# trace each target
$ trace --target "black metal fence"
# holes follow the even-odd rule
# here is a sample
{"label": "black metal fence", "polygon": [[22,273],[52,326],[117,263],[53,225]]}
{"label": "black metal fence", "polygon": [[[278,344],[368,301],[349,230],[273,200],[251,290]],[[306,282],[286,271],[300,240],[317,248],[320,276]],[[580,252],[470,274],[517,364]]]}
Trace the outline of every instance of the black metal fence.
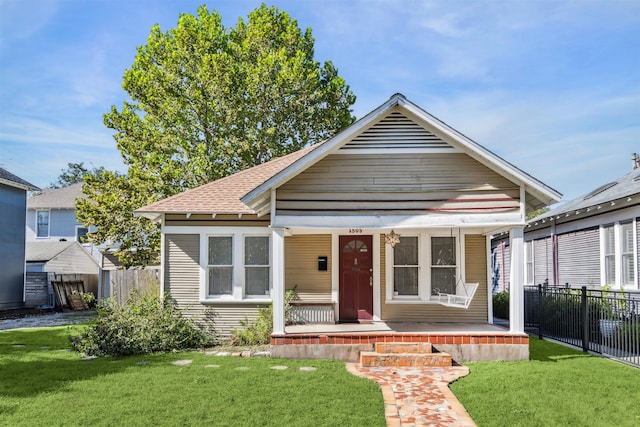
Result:
{"label": "black metal fence", "polygon": [[580,288],[562,288],[539,285],[525,288],[525,326],[529,332],[537,333],[540,338],[546,337],[582,348],[585,352],[590,351],[602,354],[636,366],[640,366],[640,294],[635,293],[600,290],[590,290],[584,286]]}

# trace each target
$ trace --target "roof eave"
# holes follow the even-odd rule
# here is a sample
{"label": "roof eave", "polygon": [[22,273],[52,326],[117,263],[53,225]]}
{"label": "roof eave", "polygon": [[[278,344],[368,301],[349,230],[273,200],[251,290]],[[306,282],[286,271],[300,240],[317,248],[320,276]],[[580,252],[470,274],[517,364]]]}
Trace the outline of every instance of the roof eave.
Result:
{"label": "roof eave", "polygon": [[507,175],[521,185],[524,185],[526,189],[532,190],[533,194],[545,204],[550,205],[559,202],[562,197],[561,193],[543,183],[537,179],[513,165],[501,157],[477,143],[413,103],[407,101],[403,107],[412,113],[427,122],[446,135],[461,144],[467,149],[470,150],[473,158],[483,163],[489,160],[493,166],[499,168],[503,175]]}
{"label": "roof eave", "polygon": [[38,191],[41,189],[29,183],[25,184],[19,183],[14,181],[1,178],[0,179],[0,184],[2,184],[27,191]]}

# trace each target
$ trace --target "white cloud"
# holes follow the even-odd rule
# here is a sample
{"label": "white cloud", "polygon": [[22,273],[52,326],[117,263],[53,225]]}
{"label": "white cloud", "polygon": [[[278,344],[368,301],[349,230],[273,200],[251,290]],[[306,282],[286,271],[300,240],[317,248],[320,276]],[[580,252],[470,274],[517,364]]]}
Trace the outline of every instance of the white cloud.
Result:
{"label": "white cloud", "polygon": [[58,10],[58,3],[54,0],[39,2],[35,5],[31,2],[20,0],[2,0],[0,3],[0,47],[16,39],[23,39],[28,38],[37,33],[54,18]]}

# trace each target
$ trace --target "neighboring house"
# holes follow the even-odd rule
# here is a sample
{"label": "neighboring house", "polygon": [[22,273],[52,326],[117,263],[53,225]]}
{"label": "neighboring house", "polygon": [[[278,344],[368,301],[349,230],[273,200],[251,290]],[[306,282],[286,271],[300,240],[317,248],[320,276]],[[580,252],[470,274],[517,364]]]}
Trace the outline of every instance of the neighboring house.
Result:
{"label": "neighboring house", "polygon": [[[27,203],[27,238],[28,246],[34,245],[33,253],[46,254],[47,265],[45,271],[62,275],[77,274],[85,275],[85,287],[100,300],[113,296],[117,296],[120,301],[126,300],[131,289],[140,287],[139,283],[146,285],[147,279],[157,275],[157,266],[151,266],[143,270],[138,269],[125,271],[106,247],[97,247],[90,243],[83,243],[89,229],[79,222],[76,215],[75,206],[76,199],[86,197],[82,191],[82,182],[57,189],[44,189],[41,193],[30,198]],[[60,244],[78,242],[78,245],[68,245],[62,254],[55,253]],[[39,259],[32,259],[29,268],[33,272]],[[85,255],[77,249],[81,247],[85,249]],[[88,262],[88,256],[94,259],[94,263]],[[49,246],[35,243],[50,242]],[[115,295],[112,291],[116,291],[120,294]],[[71,272],[75,268],[79,269],[75,272]]]}
{"label": "neighboring house", "polygon": [[82,183],[78,183],[57,189],[45,189],[39,194],[32,196],[27,202],[27,241],[72,241],[81,242],[88,230],[77,219],[75,209],[75,200],[80,197],[85,197],[82,191]]}
{"label": "neighboring house", "polygon": [[25,226],[27,191],[36,191],[40,189],[0,167],[0,209],[2,213],[0,219],[0,310],[22,308],[24,304],[25,262]]}
{"label": "neighboring house", "polygon": [[531,285],[545,283],[554,286],[586,286],[592,288],[607,285],[616,290],[640,291],[640,280],[638,276],[640,265],[640,229],[638,225],[640,218],[640,171],[638,155],[632,154],[632,170],[619,178],[531,220],[525,229],[525,284]]}
{"label": "neighboring house", "polygon": [[[27,298],[26,307],[42,305],[43,301],[52,306],[53,289],[50,282],[55,280],[59,281],[82,280],[84,284],[84,291],[98,295],[98,261],[81,245],[77,242],[71,241],[39,241],[26,243]],[[33,273],[50,273],[47,282],[43,283],[36,278],[42,275]]]}
{"label": "neighboring house", "polygon": [[[522,292],[524,258],[522,233],[526,213],[559,201],[560,194],[424,111],[398,93],[376,109],[329,140],[141,208],[136,213],[162,222],[162,292],[169,292],[179,305],[195,315],[210,307],[216,312],[216,327],[227,335],[242,319],[256,317],[258,307],[274,302],[274,331],[272,343],[288,343],[293,337],[284,322],[284,291],[295,288],[298,306],[329,307],[329,321],[365,323],[370,322],[457,322],[469,331],[492,322],[489,285],[489,236],[499,230],[512,230],[512,247],[519,247],[512,271],[516,277],[512,292]],[[515,343],[528,343],[524,330],[521,298],[514,297],[511,330]],[[493,354],[488,358],[525,358],[528,354]]]}
{"label": "neighboring house", "polygon": [[98,261],[77,242],[69,241],[53,241],[51,242],[27,242],[26,259],[27,272],[50,272],[58,274],[74,274],[95,275],[97,279],[98,267]]}

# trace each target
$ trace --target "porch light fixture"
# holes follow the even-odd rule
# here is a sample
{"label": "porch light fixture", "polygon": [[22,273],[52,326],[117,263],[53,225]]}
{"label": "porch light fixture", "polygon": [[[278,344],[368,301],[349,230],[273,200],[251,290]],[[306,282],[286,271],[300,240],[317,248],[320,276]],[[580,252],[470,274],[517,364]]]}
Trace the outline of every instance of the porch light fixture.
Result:
{"label": "porch light fixture", "polygon": [[385,235],[385,243],[391,245],[392,248],[396,246],[400,241],[400,235],[394,232],[392,229],[390,233]]}

